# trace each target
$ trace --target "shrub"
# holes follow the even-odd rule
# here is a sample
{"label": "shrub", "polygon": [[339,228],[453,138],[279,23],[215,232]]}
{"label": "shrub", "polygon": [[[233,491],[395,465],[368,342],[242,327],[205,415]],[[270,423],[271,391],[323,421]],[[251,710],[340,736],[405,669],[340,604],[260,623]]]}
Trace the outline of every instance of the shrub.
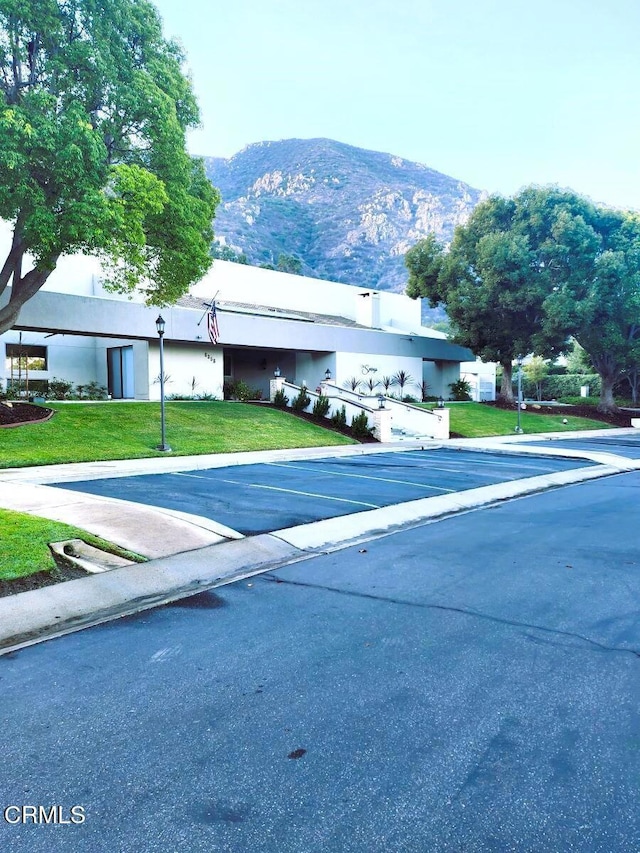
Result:
{"label": "shrub", "polygon": [[471,388],[470,383],[463,379],[460,379],[455,382],[448,384],[451,392],[451,399],[454,401],[469,401],[472,399],[470,394]]}
{"label": "shrub", "polygon": [[93,381],[83,386],[80,385],[76,386],[76,394],[78,399],[95,400],[105,400],[108,396],[107,388],[94,381]]}
{"label": "shrub", "polygon": [[274,395],[273,404],[276,407],[282,409],[286,409],[289,403],[289,399],[286,395],[283,389],[277,390]]}
{"label": "shrub", "polygon": [[314,419],[323,420],[328,413],[330,406],[330,402],[329,398],[321,394],[318,397],[314,403],[312,412]]}
{"label": "shrub", "polygon": [[406,403],[413,404],[417,403],[419,401],[413,396],[408,394],[408,395],[403,396],[402,401]]}
{"label": "shrub", "polygon": [[243,379],[224,383],[223,390],[224,398],[246,402],[250,400],[260,400],[262,397],[262,393],[259,389],[251,388]]}
{"label": "shrub", "polygon": [[557,375],[555,376],[550,375],[545,378],[542,389],[543,399],[549,400],[572,396],[579,396],[581,386],[588,385],[592,396],[599,396],[601,388],[601,380],[599,374],[567,374],[562,376]]}
{"label": "shrub", "polygon": [[70,399],[72,395],[73,383],[69,381],[64,380],[54,377],[49,381],[48,392],[48,396],[55,400],[61,400]]}
{"label": "shrub", "polygon": [[347,420],[346,415],[346,406],[342,405],[340,409],[336,410],[331,417],[331,424],[337,429],[342,429],[346,427]]}
{"label": "shrub", "polygon": [[356,438],[363,439],[371,437],[373,431],[369,426],[368,418],[366,412],[363,411],[354,417],[351,424],[352,435]]}
{"label": "shrub", "polygon": [[311,402],[311,399],[307,393],[306,388],[303,386],[297,396],[293,399],[292,404],[292,409],[296,412],[303,412],[308,407]]}

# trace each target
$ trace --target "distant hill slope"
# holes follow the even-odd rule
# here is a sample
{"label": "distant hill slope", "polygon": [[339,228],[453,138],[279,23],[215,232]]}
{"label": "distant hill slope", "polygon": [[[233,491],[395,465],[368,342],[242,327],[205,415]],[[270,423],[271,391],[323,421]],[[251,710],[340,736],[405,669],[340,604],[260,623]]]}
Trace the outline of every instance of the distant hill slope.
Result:
{"label": "distant hill slope", "polygon": [[280,254],[299,257],[304,275],[364,286],[400,291],[407,285],[403,257],[408,248],[430,232],[441,240],[449,241],[457,224],[465,222],[476,204],[485,194],[461,182],[422,165],[387,154],[362,149],[327,139],[290,139],[276,142],[262,142],[250,145],[229,159],[205,157],[208,178],[221,190],[223,200],[215,221],[216,238],[237,251],[245,253],[250,264],[277,263]]}

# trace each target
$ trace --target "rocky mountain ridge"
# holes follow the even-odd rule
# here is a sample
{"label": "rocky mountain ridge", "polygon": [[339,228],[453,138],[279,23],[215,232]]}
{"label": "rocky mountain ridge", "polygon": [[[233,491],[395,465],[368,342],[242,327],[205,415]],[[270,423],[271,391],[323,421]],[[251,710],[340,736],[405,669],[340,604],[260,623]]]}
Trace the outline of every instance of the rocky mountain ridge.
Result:
{"label": "rocky mountain ridge", "polygon": [[404,254],[416,241],[432,232],[445,243],[451,239],[456,224],[465,223],[474,207],[486,194],[426,166],[392,155],[358,148],[328,139],[291,139],[274,142],[262,142],[250,145],[229,159],[204,157],[208,177],[220,190],[223,198],[214,223],[217,241],[254,265],[267,264],[276,266],[281,257],[297,259],[298,269],[305,275],[363,286],[399,291],[405,288],[407,276],[403,261]]}

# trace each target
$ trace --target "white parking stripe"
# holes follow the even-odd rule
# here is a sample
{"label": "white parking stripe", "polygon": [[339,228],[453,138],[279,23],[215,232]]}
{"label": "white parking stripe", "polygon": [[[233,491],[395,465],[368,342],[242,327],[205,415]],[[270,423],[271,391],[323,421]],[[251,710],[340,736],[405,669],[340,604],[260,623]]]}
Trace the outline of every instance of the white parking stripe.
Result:
{"label": "white parking stripe", "polygon": [[[451,465],[456,467],[440,467],[432,465],[429,462],[423,463],[416,462],[412,460],[412,467],[418,467],[436,471],[451,472],[457,473],[466,471],[475,464],[494,465],[511,467],[528,468],[534,470],[547,470],[548,466],[541,461],[540,464],[524,464],[519,460],[511,462],[505,462],[492,460],[480,459],[481,454],[476,454],[476,458],[464,464],[459,460],[451,460]],[[441,464],[446,464],[447,459],[441,460]]]}
{"label": "white parking stripe", "polygon": [[339,476],[385,482],[401,485],[415,486],[421,488],[444,492],[454,492],[458,490],[437,486],[432,486],[427,484],[381,477],[343,472],[338,472],[326,470],[324,466],[320,469],[316,468],[308,468],[294,464],[282,463],[264,463],[270,466],[294,469],[314,473],[324,473],[333,476]]}
{"label": "white parking stripe", "polygon": [[209,477],[179,472],[174,475],[208,480],[211,482],[222,482],[246,487],[247,488],[255,488],[268,490],[313,497],[326,500],[345,503],[373,508],[381,508],[381,506],[376,504],[330,496],[302,491],[271,486],[230,480],[218,478],[213,479]]}

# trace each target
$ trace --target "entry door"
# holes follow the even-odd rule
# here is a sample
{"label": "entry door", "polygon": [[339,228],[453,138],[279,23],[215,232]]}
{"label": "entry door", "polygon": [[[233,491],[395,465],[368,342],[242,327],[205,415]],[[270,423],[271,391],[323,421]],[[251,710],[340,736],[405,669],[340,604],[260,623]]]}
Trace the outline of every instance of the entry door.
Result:
{"label": "entry door", "polygon": [[108,390],[113,399],[125,399],[134,398],[134,370],[133,346],[107,348]]}

